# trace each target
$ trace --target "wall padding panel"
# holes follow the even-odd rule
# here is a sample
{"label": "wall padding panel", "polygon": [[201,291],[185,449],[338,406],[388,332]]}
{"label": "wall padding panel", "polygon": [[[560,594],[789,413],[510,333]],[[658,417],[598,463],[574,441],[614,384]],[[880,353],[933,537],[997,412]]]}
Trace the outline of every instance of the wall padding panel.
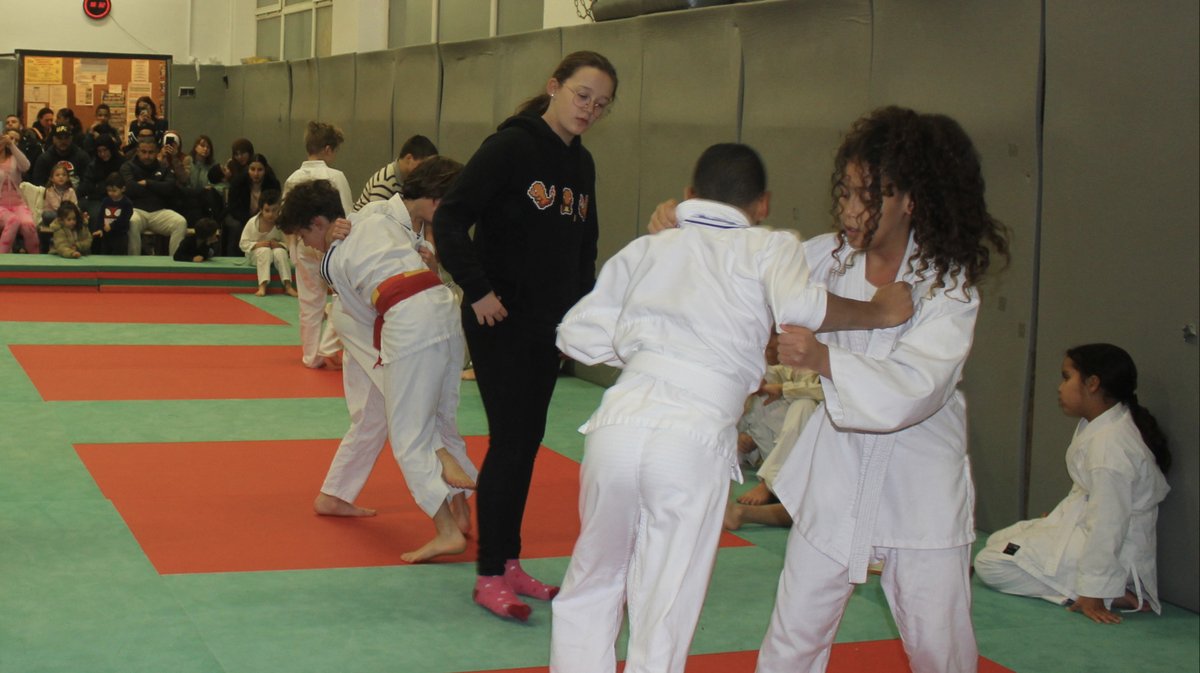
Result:
{"label": "wall padding panel", "polygon": [[347,141],[339,153],[336,166],[346,173],[353,191],[353,199],[357,199],[366,180],[384,165],[394,160],[392,148],[394,141],[392,134],[392,106],[397,54],[395,50],[357,54],[355,68],[354,125],[354,135],[350,137],[348,129],[344,129],[347,134]]}
{"label": "wall padding panel", "polygon": [[[366,180],[377,168],[363,162],[356,162],[352,159],[363,150],[363,142],[370,142],[358,137],[356,115],[356,54],[344,54],[325,58],[318,58],[318,114],[315,120],[336,125],[343,131],[346,141],[332,166],[345,172],[353,192],[351,202],[358,196],[357,192]],[[308,120],[298,120],[292,135],[300,135],[300,146],[303,147],[303,133]],[[355,143],[359,147],[352,149],[349,143]]]}
{"label": "wall padding panel", "polygon": [[289,62],[292,88],[291,109],[292,127],[289,131],[286,147],[280,149],[281,160],[276,162],[281,181],[285,180],[306,158],[303,138],[306,125],[309,120],[319,119],[320,102],[319,81],[319,68],[316,58]]}
{"label": "wall padding panel", "polygon": [[[195,140],[201,134],[209,136],[213,140],[214,158],[218,163],[227,159],[230,146],[239,128],[232,125],[223,113],[224,101],[227,93],[223,77],[226,72],[225,66],[214,65],[200,66],[198,76],[196,67],[192,65],[173,65],[170,77],[171,90],[169,94],[170,125],[182,134],[185,152],[190,150]],[[194,87],[197,94],[192,98],[178,98],[179,87]]]}
{"label": "wall padding panel", "polygon": [[483,140],[494,131],[498,121],[494,118],[499,93],[495,83],[501,69],[497,45],[491,39],[441,44],[442,86],[438,139],[439,152],[465,163],[470,158]]}
{"label": "wall padding panel", "polygon": [[15,57],[0,57],[0,109],[4,115],[13,114],[19,114],[24,120],[24,115],[17,109],[18,99],[18,69]]}
{"label": "wall padding panel", "polygon": [[241,71],[244,78],[244,112],[242,130],[244,136],[253,142],[256,152],[266,156],[278,178],[283,182],[294,167],[286,160],[289,141],[289,131],[292,126],[290,98],[291,87],[288,63],[279,62],[245,66]]}
{"label": "wall padding panel", "polygon": [[1200,168],[1200,80],[1196,27],[1200,22],[1196,3],[1120,4],[1046,4],[1046,74],[1044,200],[1040,275],[1037,380],[1035,395],[1030,511],[1035,514],[1050,509],[1071,488],[1062,460],[1075,425],[1055,408],[1056,389],[1063,350],[1076,344],[1107,341],[1129,350],[1139,370],[1138,400],[1154,414],[1170,439],[1174,463],[1168,476],[1172,491],[1159,510],[1158,580],[1162,598],[1193,610],[1200,609],[1198,578],[1200,439],[1197,343],[1183,340],[1182,325],[1197,322],[1200,288],[1197,259]]}
{"label": "wall padding panel", "polygon": [[[427,136],[437,144],[440,152],[444,152],[439,141],[438,125],[441,90],[441,62],[437,45],[425,45],[396,50],[392,104],[393,143],[391,149],[391,159],[395,158],[404,142],[411,136],[419,134]],[[467,157],[450,156],[463,163]]]}
{"label": "wall padding panel", "polygon": [[640,212],[639,132],[641,120],[642,68],[642,23],[632,19],[562,29],[562,55],[582,50],[592,50],[603,54],[613,64],[618,76],[618,84],[613,111],[593,126],[583,137],[584,144],[593,156],[597,169],[596,208],[600,228],[597,267],[637,236],[650,214]]}
{"label": "wall padding panel", "polygon": [[640,175],[639,211],[646,219],[657,204],[667,198],[681,198],[698,155],[712,143],[738,141],[741,88],[742,44],[733,10],[724,7],[676,14],[652,15],[636,19],[642,26],[643,54],[638,166]]}
{"label": "wall padding panel", "polygon": [[962,386],[968,398],[970,449],[977,492],[976,527],[995,531],[1022,515],[1023,459],[1031,329],[1038,194],[1038,129],[1041,2],[1034,0],[1004,3],[962,3],[951,0],[933,0],[917,3],[900,0],[875,0],[870,106],[907,105],[920,111],[946,113],[961,123],[981,153],[990,211],[1011,229],[1012,265],[1000,272],[1001,263],[994,265],[991,279],[982,285],[983,301]]}
{"label": "wall padding panel", "polygon": [[866,109],[870,77],[871,32],[869,3],[830,0],[821,2],[756,4],[737,9],[736,20],[742,34],[744,77],[741,141],[755,148],[767,164],[772,213],[767,222],[775,227],[796,227],[807,237],[831,231],[832,222],[830,214],[832,157],[848,124]]}
{"label": "wall padding panel", "polygon": [[544,92],[549,77],[562,58],[561,30],[547,30],[496,38],[490,42],[495,46],[500,65],[494,85],[496,90],[493,112],[493,126],[497,126],[505,119],[514,114],[519,105],[536,95]]}
{"label": "wall padding panel", "polygon": [[229,141],[220,145],[216,149],[217,156],[222,162],[232,157],[231,144],[233,139],[245,137],[244,119],[245,99],[245,74],[248,66],[226,67],[222,80],[224,90],[220,108],[222,118],[226,127],[230,133]]}

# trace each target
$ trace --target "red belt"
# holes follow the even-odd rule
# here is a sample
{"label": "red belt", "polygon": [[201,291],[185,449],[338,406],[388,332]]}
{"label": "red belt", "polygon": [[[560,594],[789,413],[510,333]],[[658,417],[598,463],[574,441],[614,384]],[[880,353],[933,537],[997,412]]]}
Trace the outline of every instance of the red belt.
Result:
{"label": "red belt", "polygon": [[443,285],[437,274],[427,269],[419,271],[414,271],[390,277],[378,286],[373,297],[373,302],[377,312],[377,316],[374,325],[373,344],[378,351],[381,347],[381,337],[385,314],[390,308],[414,295],[431,288]]}

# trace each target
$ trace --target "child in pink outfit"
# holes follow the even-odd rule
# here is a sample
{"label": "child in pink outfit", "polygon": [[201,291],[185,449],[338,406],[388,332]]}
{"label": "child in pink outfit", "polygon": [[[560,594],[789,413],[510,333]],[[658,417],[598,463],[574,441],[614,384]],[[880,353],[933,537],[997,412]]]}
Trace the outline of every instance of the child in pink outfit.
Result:
{"label": "child in pink outfit", "polygon": [[32,214],[22,196],[19,186],[22,180],[22,173],[29,170],[30,162],[14,141],[12,135],[5,133],[0,136],[0,253],[11,252],[13,242],[19,232],[26,248],[30,253],[38,253],[40,249],[37,233]]}

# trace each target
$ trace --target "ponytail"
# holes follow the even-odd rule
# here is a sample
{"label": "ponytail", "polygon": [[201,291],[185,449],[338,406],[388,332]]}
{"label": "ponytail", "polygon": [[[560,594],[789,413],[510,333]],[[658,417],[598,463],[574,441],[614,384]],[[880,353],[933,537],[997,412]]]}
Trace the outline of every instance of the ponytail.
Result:
{"label": "ponytail", "polygon": [[1130,410],[1132,418],[1144,442],[1151,451],[1160,470],[1166,476],[1172,461],[1167,438],[1150,412],[1139,404],[1136,393],[1137,385],[1137,372],[1135,364],[1127,352],[1112,344],[1099,343],[1078,346],[1067,350],[1066,354],[1084,379],[1094,375],[1099,379],[1100,387],[1108,398],[1126,405]]}

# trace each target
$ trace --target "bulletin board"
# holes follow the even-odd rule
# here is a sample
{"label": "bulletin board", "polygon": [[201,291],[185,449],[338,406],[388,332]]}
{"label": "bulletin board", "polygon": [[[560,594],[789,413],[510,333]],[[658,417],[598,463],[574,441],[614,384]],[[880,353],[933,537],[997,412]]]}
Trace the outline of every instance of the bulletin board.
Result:
{"label": "bulletin board", "polygon": [[86,130],[94,121],[95,106],[106,102],[111,108],[111,125],[123,131],[128,128],[136,100],[142,96],[150,96],[156,105],[160,116],[165,118],[171,57],[158,55],[118,54],[86,52],[62,52],[17,50],[19,111],[27,127],[32,125],[40,108],[49,107],[56,111],[64,107],[70,107]]}

